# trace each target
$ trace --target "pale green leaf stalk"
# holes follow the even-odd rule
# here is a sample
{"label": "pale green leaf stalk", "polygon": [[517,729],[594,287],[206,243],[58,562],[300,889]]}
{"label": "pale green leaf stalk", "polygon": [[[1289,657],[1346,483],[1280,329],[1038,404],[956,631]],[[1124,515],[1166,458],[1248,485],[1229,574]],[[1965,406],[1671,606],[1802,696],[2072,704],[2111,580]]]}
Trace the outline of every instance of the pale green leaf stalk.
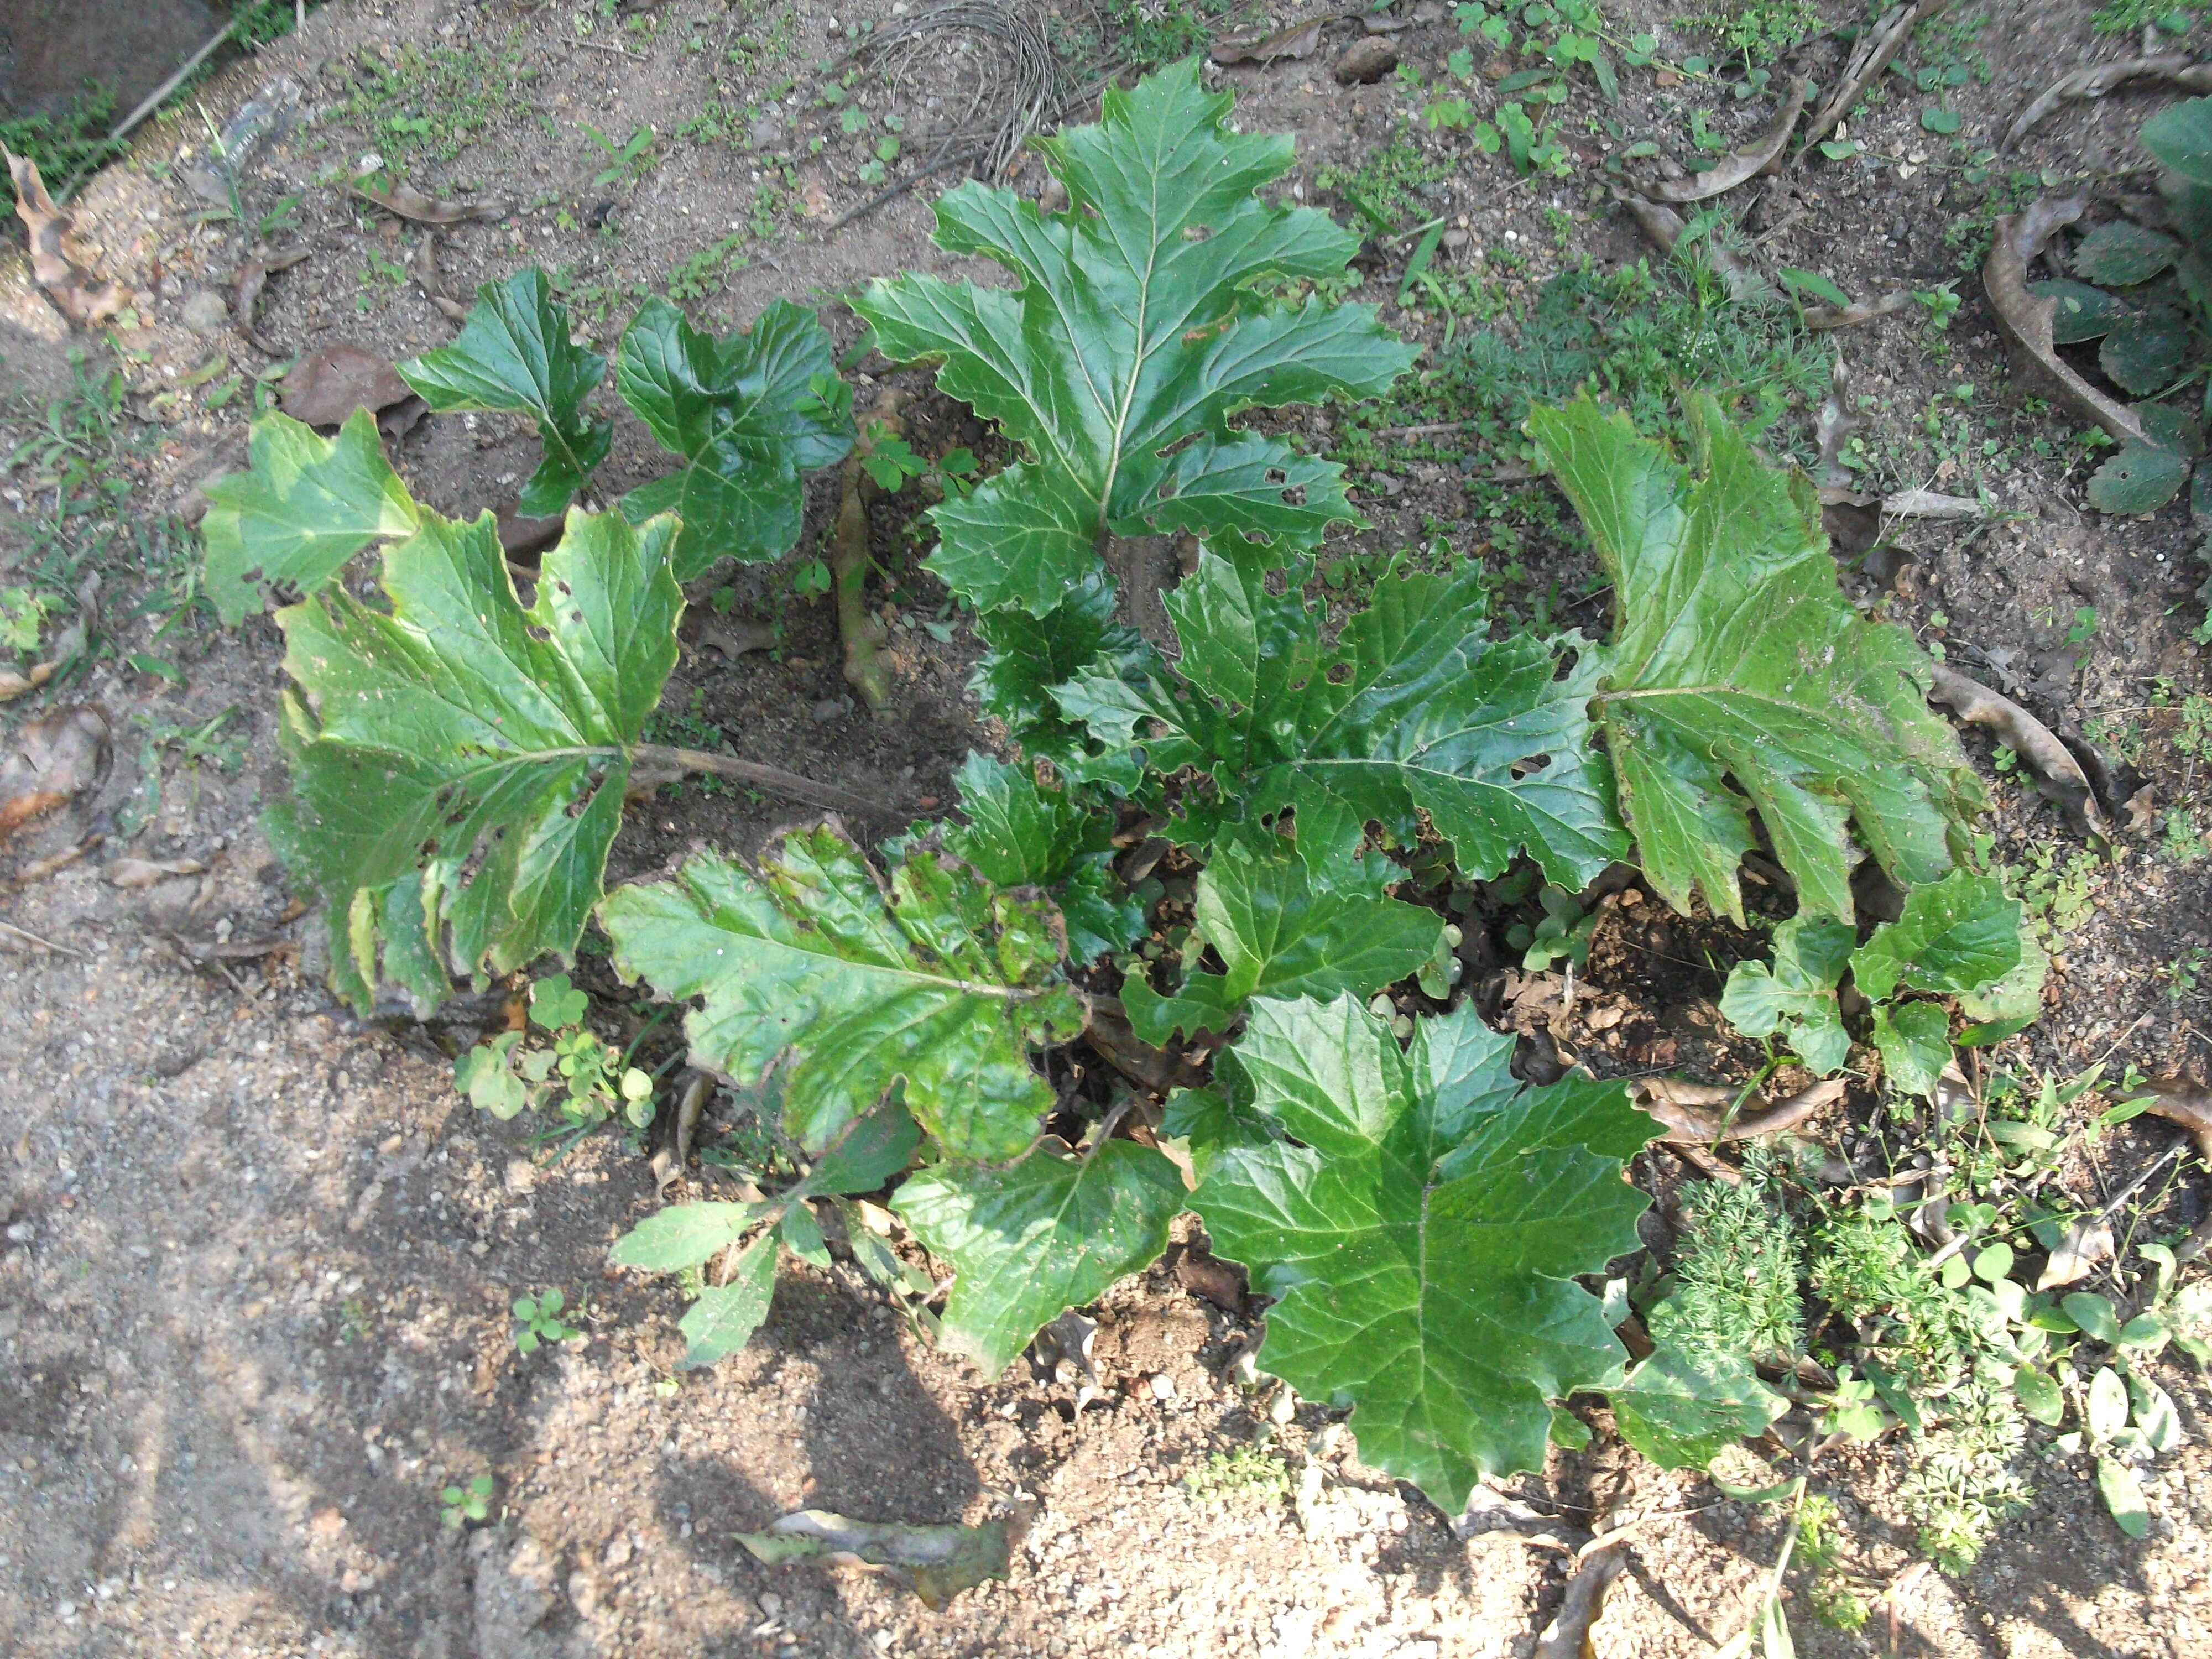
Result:
{"label": "pale green leaf stalk", "polygon": [[1315,401],[1334,392],[1377,397],[1412,364],[1413,352],[1379,325],[1373,307],[1268,299],[1259,282],[1340,278],[1360,240],[1316,210],[1270,206],[1255,194],[1291,167],[1291,138],[1233,134],[1224,125],[1233,98],[1203,91],[1192,60],[1146,76],[1133,90],[1106,89],[1099,125],[1069,129],[1038,145],[1071,201],[1066,212],[1049,215],[1010,191],[971,181],[939,198],[935,241],[948,252],[990,258],[1018,277],[1011,289],[911,274],[873,283],[854,303],[894,362],[939,362],[939,386],[1004,428],[1025,458],[933,514],[941,540],[929,567],[981,610],[1012,605],[1042,616],[1094,571],[1110,538],[1190,531],[1268,566],[1316,544],[1329,522],[1353,520],[1337,465],[1301,456],[1281,439],[1237,431],[1230,422],[1239,409]]}

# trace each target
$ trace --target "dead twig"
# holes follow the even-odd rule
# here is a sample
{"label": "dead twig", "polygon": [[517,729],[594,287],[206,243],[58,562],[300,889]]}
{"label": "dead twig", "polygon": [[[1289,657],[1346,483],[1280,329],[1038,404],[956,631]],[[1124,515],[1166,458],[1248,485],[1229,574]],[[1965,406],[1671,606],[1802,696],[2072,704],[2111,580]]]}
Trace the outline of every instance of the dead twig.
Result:
{"label": "dead twig", "polygon": [[1794,159],[1798,162],[1856,106],[1882,74],[1915,29],[1948,8],[1952,0],[1918,0],[1917,4],[1894,6],[1883,14],[1860,38],[1838,86],[1806,128],[1803,141]]}
{"label": "dead twig", "polygon": [[2181,1077],[2152,1079],[2142,1086],[2152,1100],[2145,1110],[2180,1124],[2195,1137],[2199,1153],[2209,1164],[2212,1164],[2212,1095]]}
{"label": "dead twig", "polygon": [[2055,81],[2026,106],[2006,131],[2004,146],[2015,146],[2029,131],[2066,100],[2100,99],[2121,86],[2137,80],[2164,81],[2195,94],[2212,94],[2212,65],[2197,64],[2188,53],[2166,53],[2080,67]]}
{"label": "dead twig", "polygon": [[823,808],[873,817],[898,810],[896,803],[887,799],[869,799],[771,765],[681,747],[646,744],[636,745],[632,752],[634,765],[641,771],[668,768],[672,777],[685,772],[703,772],[750,785]]}
{"label": "dead twig", "polygon": [[1723,157],[1712,169],[1678,180],[1659,180],[1651,185],[1648,194],[1662,201],[1680,204],[1707,199],[1737,187],[1774,165],[1802,112],[1808,85],[1804,76],[1793,77],[1782,106],[1766,131],[1748,147]]}
{"label": "dead twig", "polygon": [[1668,1127],[1668,1143],[1707,1145],[1717,1142],[1762,1138],[1787,1131],[1816,1110],[1842,1097],[1845,1086],[1840,1079],[1820,1079],[1786,1100],[1757,1112],[1736,1116],[1732,1122],[1701,1109],[1734,1098],[1729,1090],[1710,1091],[1706,1085],[1684,1085],[1665,1079],[1643,1079],[1644,1111]]}
{"label": "dead twig", "polygon": [[864,463],[878,437],[902,437],[904,425],[898,415],[898,393],[885,387],[862,427],[861,435],[846,462],[842,495],[828,553],[842,648],[842,677],[872,711],[880,711],[890,702],[890,665],[884,652],[888,638],[884,624],[867,609],[865,584],[873,565],[869,549],[869,506],[882,493],[866,471]]}
{"label": "dead twig", "polygon": [[54,953],[86,960],[89,959],[88,953],[52,941],[9,923],[0,921],[0,934]]}

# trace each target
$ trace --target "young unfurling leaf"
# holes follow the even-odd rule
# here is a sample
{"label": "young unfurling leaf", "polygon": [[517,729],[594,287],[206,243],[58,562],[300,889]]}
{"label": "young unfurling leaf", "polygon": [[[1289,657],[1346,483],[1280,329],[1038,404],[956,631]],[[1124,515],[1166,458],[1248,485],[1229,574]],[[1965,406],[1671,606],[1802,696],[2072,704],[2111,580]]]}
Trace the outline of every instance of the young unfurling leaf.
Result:
{"label": "young unfurling leaf", "polygon": [[1219,1255],[1248,1265],[1255,1289],[1278,1297],[1256,1363],[1310,1398],[1352,1402],[1362,1460],[1416,1483],[1444,1510],[1455,1514],[1479,1479],[1543,1464],[1554,1398],[1617,1383],[1626,1354],[1607,1328],[1599,1300],[1570,1281],[1638,1247],[1634,1220],[1647,1201],[1620,1179],[1620,1164],[1657,1131],[1615,1084],[1571,1081],[1527,1090],[1508,1071],[1514,1038],[1484,1027],[1472,1007],[1417,1024],[1411,1048],[1402,1050],[1387,1027],[1348,996],[1332,1003],[1259,1001],[1234,1054],[1253,1086],[1256,1106],[1296,1140],[1222,1149],[1193,1199]]}
{"label": "young unfurling leaf", "polygon": [[1143,908],[1127,894],[1112,873],[1112,823],[1107,817],[1073,798],[1067,790],[1040,785],[1034,771],[972,753],[955,777],[967,823],[950,825],[944,833],[945,848],[1000,888],[1036,885],[1048,890],[1066,923],[1069,959],[1079,964],[1127,945],[1144,931]]}
{"label": "young unfurling leaf", "polygon": [[1156,773],[1193,767],[1212,776],[1218,804],[1185,804],[1187,833],[1195,837],[1222,822],[1295,808],[1297,853],[1319,880],[1346,878],[1370,820],[1379,822],[1393,843],[1412,845],[1424,814],[1469,878],[1495,877],[1524,848],[1558,884],[1578,891],[1626,850],[1584,711],[1595,682],[1585,664],[1560,677],[1555,647],[1529,635],[1492,641],[1479,568],[1464,562],[1446,574],[1400,574],[1379,582],[1370,608],[1347,623],[1332,647],[1321,644],[1321,620],[1297,589],[1271,595],[1261,575],[1209,552],[1166,602],[1182,647],[1178,664],[1142,679],[1094,671],[1055,693],[1063,709],[1115,749],[1137,745]]}
{"label": "young unfurling leaf", "polygon": [[1004,1162],[1028,1148],[1054,1094],[1028,1060],[1030,1047],[1073,1037],[1085,1023],[1081,1004],[1057,976],[1066,950],[1064,926],[1051,902],[1032,890],[1000,891],[947,854],[914,848],[884,879],[834,819],[782,834],[763,851],[756,872],[716,854],[691,859],[671,882],[619,889],[600,912],[624,977],[646,978],[665,999],[704,998],[685,1022],[698,1060],[747,1085],[788,1052],[784,1088],[786,1127],[806,1146],[819,1148],[898,1085],[914,1116],[957,1157]]}
{"label": "young unfurling leaf", "polygon": [[1021,279],[1009,289],[911,274],[874,283],[854,304],[894,362],[940,361],[939,386],[1003,427],[1027,457],[933,514],[942,540],[930,568],[982,610],[1007,605],[1044,613],[1099,565],[1108,538],[1187,530],[1249,549],[1272,565],[1317,542],[1329,521],[1352,520],[1337,465],[1302,457],[1281,439],[1238,432],[1229,422],[1239,408],[1314,401],[1333,391],[1377,396],[1412,364],[1413,352],[1378,325],[1373,307],[1278,303],[1255,291],[1258,278],[1340,278],[1360,242],[1316,210],[1270,206],[1254,193],[1291,167],[1291,139],[1231,133],[1224,125],[1233,99],[1204,92],[1192,61],[1148,76],[1132,91],[1107,88],[1099,125],[1070,129],[1039,145],[1071,198],[1067,212],[1048,215],[1011,191],[969,182],[938,200],[936,242],[950,252],[991,258]]}
{"label": "young unfurling leaf", "polygon": [[617,515],[571,513],[562,540],[545,556],[534,605],[520,605],[490,514],[459,525],[425,512],[417,533],[385,555],[386,615],[336,588],[278,613],[298,693],[285,699],[294,794],[270,814],[269,836],[283,857],[330,905],[334,984],[365,1012],[380,978],[392,978],[433,1006],[445,992],[447,972],[508,972],[547,951],[569,953],[599,892],[607,850],[619,823],[630,752],[674,663],[681,597],[666,564],[676,525],[665,516],[634,531]]}
{"label": "young unfurling leaf", "polygon": [[674,555],[678,580],[693,580],[722,555],[754,562],[781,557],[797,540],[800,529],[803,472],[831,465],[848,453],[853,442],[849,388],[836,376],[834,343],[812,313],[787,301],[771,303],[748,332],[715,338],[693,330],[673,306],[656,299],[642,307],[622,338],[617,366],[617,390],[664,447],[683,459],[678,471],[630,492],[620,506],[633,522],[672,509],[683,521]]}
{"label": "young unfurling leaf", "polygon": [[567,308],[555,300],[545,272],[533,266],[517,272],[503,284],[484,283],[459,335],[451,344],[398,363],[398,373],[434,411],[501,410],[528,412],[535,417],[543,450],[541,464],[522,487],[518,510],[527,516],[558,515],[608,453],[612,426],[585,417],[581,405],[605,374],[605,359],[571,341]]}
{"label": "young unfurling leaf", "polygon": [[1578,513],[1616,590],[1615,638],[1593,656],[1596,702],[1622,809],[1651,886],[1682,912],[1700,887],[1712,907],[1743,921],[1735,866],[1754,842],[1749,813],[1757,811],[1778,857],[1798,884],[1802,912],[1851,921],[1850,831],[1902,887],[1936,881],[1961,854],[1979,790],[1952,728],[1926,708],[1927,661],[1903,629],[1861,617],[1840,592],[1813,487],[1802,473],[1764,465],[1709,396],[1698,395],[1686,409],[1698,445],[1694,477],[1658,442],[1638,436],[1626,414],[1607,414],[1589,398],[1532,411],[1528,423],[1544,459]]}

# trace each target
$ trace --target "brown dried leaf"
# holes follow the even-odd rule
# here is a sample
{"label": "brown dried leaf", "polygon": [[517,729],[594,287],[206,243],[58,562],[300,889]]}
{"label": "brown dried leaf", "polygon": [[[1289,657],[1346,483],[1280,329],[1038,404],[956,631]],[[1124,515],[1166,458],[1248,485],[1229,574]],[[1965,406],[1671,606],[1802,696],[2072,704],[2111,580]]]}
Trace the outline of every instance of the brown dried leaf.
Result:
{"label": "brown dried leaf", "polygon": [[59,666],[59,659],[34,665],[27,673],[9,670],[0,670],[0,702],[7,702],[27,694],[46,684]]}
{"label": "brown dried leaf", "polygon": [[1752,145],[1728,155],[1710,171],[1678,180],[1661,180],[1651,186],[1650,194],[1668,203],[1683,203],[1701,200],[1724,193],[1765,171],[1778,161],[1802,111],[1808,84],[1804,76],[1793,77],[1782,106],[1768,128]]}
{"label": "brown dried leaf", "polygon": [[242,337],[264,355],[273,357],[283,356],[282,349],[257,331],[253,317],[254,307],[269,276],[302,261],[309,255],[307,249],[293,249],[242,263],[236,276],[233,298],[234,312]]}
{"label": "brown dried leaf", "polygon": [[2032,128],[2066,100],[2100,99],[2122,85],[2138,80],[2165,81],[2197,95],[2212,93],[2212,64],[2197,64],[2189,53],[2176,52],[2082,66],[2062,76],[2037,95],[2021,112],[2006,132],[2004,144],[2014,146]]}
{"label": "brown dried leaf", "polygon": [[1217,42],[1209,52],[1213,64],[1224,66],[1248,62],[1265,64],[1284,58],[1304,58],[1318,50],[1322,26],[1342,17],[1358,15],[1358,8],[1335,8],[1301,18],[1263,35],[1227,39]]}
{"label": "brown dried leaf", "polygon": [[1595,1544],[1580,1559],[1566,1587],[1558,1614],[1539,1636],[1533,1659],[1581,1659],[1595,1651],[1591,1631],[1601,1613],[1607,1590],[1627,1565],[1626,1543],[1610,1540]]}
{"label": "brown dried leaf", "polygon": [[0,146],[0,158],[5,158],[16,193],[16,213],[27,228],[33,278],[63,314],[79,325],[90,326],[119,313],[130,301],[130,290],[118,281],[95,289],[92,275],[71,261],[64,250],[63,240],[73,227],[73,219],[52,202],[35,163]]}
{"label": "brown dried leaf", "polygon": [[111,723],[106,711],[94,703],[55,711],[21,728],[0,762],[0,842],[4,842],[27,823],[64,805],[103,781],[108,766]]}
{"label": "brown dried leaf", "polygon": [[441,200],[424,195],[403,179],[388,191],[379,191],[356,185],[352,193],[400,219],[430,225],[449,225],[473,220],[494,220],[505,216],[509,210],[506,204],[495,200],[468,202]]}
{"label": "brown dried leaf", "polygon": [[2147,1111],[2180,1124],[2195,1135],[2200,1153],[2209,1163],[2212,1163],[2212,1094],[2182,1077],[2150,1079],[2143,1087],[2153,1097]]}
{"label": "brown dried leaf", "polygon": [[[1644,1079],[1644,1111],[1668,1127],[1668,1141],[1699,1144],[1764,1138],[1787,1131],[1818,1109],[1843,1097],[1845,1085],[1840,1078],[1820,1080],[1781,1103],[1740,1115],[1723,1127],[1722,1115],[1709,1109],[1716,1102],[1692,1103],[1688,1096],[1706,1094],[1706,1085],[1684,1085],[1671,1079]],[[1725,1098],[1734,1098],[1726,1090],[1720,1091]]]}
{"label": "brown dried leaf", "polygon": [[1922,24],[1946,9],[1951,0],[1917,0],[1917,4],[1893,6],[1883,13],[1861,36],[1836,88],[1808,125],[1797,157],[1800,161],[1865,95],[1911,34]]}
{"label": "brown dried leaf", "polygon": [[1860,325],[1902,311],[1913,301],[1911,291],[1899,289],[1870,301],[1863,301],[1841,307],[1806,307],[1802,314],[1806,326],[1812,331],[1828,331]]}
{"label": "brown dried leaf", "polygon": [[196,860],[153,860],[132,857],[115,859],[105,867],[103,873],[109,884],[126,890],[149,887],[169,878],[201,873],[207,866]]}
{"label": "brown dried leaf", "polygon": [[1930,699],[1950,706],[1962,721],[1986,726],[2041,776],[2070,811],[2078,812],[2090,828],[2101,836],[2112,833],[2093,787],[2077,759],[2047,727],[2016,703],[1942,663],[1931,663]]}
{"label": "brown dried leaf", "polygon": [[389,360],[349,342],[335,341],[301,360],[285,377],[280,396],[284,412],[312,427],[337,427],[358,407],[378,412],[414,396]]}
{"label": "brown dried leaf", "polygon": [[2032,382],[2039,381],[2059,401],[2124,443],[2147,441],[2140,421],[2130,409],[2103,395],[2057,355],[2053,340],[2054,297],[2033,298],[2027,289],[2028,269],[2056,231],[2078,219],[2087,204],[2087,198],[2040,198],[2024,211],[1997,219],[1994,243],[1982,274],[1998,327],[2008,341],[2016,369]]}
{"label": "brown dried leaf", "polygon": [[2113,1255],[2114,1238],[2107,1221],[2102,1216],[2092,1215],[2077,1219],[2051,1254],[2034,1288],[2039,1291],[2078,1282]]}

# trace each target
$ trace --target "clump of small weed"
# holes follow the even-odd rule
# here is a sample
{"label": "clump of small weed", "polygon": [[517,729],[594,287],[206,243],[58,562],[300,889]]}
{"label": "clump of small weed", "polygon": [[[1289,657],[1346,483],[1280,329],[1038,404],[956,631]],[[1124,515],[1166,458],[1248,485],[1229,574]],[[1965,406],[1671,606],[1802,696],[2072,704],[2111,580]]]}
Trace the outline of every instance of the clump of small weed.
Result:
{"label": "clump of small weed", "polygon": [[1810,1286],[1834,1313],[1856,1327],[1862,1351],[1875,1356],[1916,1386],[1936,1390],[1955,1383],[1964,1370],[1973,1339],[1960,1307],[1929,1270],[1900,1221],[1856,1212],[1832,1218],[1816,1235],[1809,1275]]}
{"label": "clump of small weed", "polygon": [[1653,1335],[1690,1351],[1741,1353],[1759,1360],[1787,1361],[1802,1350],[1803,1312],[1798,1287],[1804,1267],[1796,1231],[1771,1184],[1753,1174],[1737,1186],[1713,1181],[1692,1187],[1683,1200],[1688,1240],[1675,1267],[1676,1290],[1652,1311]]}
{"label": "clump of small weed", "polygon": [[1251,1445],[1240,1445],[1227,1452],[1212,1454],[1205,1463],[1184,1476],[1185,1491],[1197,1502],[1235,1508],[1256,1509],[1288,1501],[1293,1485],[1290,1468],[1282,1459]]}
{"label": "clump of small weed", "polygon": [[514,90],[532,76],[513,45],[423,47],[401,46],[390,61],[366,61],[339,118],[359,124],[387,167],[398,171],[416,160],[450,161],[513,108]]}
{"label": "clump of small weed", "polygon": [[1739,0],[1736,3],[1681,19],[1681,24],[1711,34],[1730,54],[1741,54],[1747,63],[1771,63],[1822,27],[1819,9],[1808,0]]}
{"label": "clump of small weed", "polygon": [[1898,1489],[1899,1498],[1917,1527],[1919,1546],[1947,1572],[1958,1575],[1971,1569],[2001,1520],[2027,1507],[2033,1491],[2008,1468],[2025,1443],[2025,1421],[2002,1376],[1977,1376],[1945,1402],[1950,1419],[1921,1438],[1915,1464]]}
{"label": "clump of small weed", "polygon": [[1336,193],[1379,234],[1394,234],[1417,216],[1421,204],[1415,199],[1423,187],[1449,179],[1455,168],[1449,157],[1430,155],[1402,128],[1396,137],[1371,153],[1355,167],[1323,167],[1316,175],[1316,185],[1322,191]]}

